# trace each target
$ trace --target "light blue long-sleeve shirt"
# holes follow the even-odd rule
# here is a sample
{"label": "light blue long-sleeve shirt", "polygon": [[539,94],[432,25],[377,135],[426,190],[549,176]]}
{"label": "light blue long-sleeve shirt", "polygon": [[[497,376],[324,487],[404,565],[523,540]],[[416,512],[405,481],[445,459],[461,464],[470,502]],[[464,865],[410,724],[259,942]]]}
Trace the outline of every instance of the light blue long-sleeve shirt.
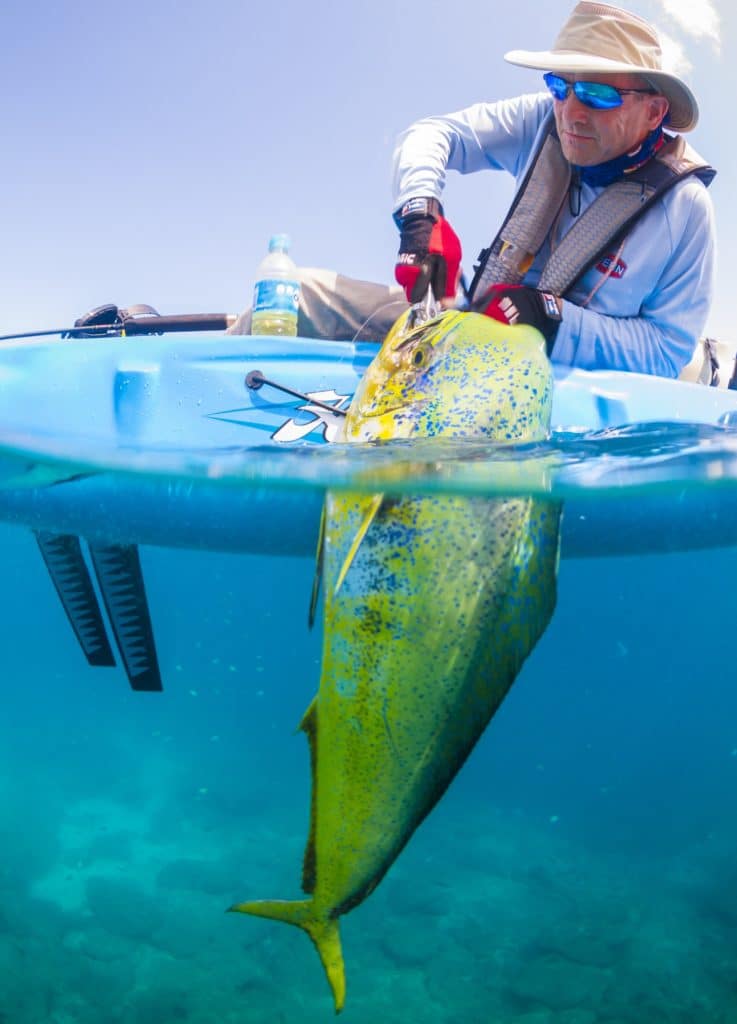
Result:
{"label": "light blue long-sleeve shirt", "polygon": [[[713,294],[715,266],[715,234],[713,208],[704,184],[692,175],[672,186],[637,222],[626,238],[615,271],[607,276],[605,262],[589,270],[562,300],[562,319],[552,353],[553,361],[589,369],[619,369],[675,377],[689,361],[704,329]],[[506,170],[521,184],[553,101],[547,94],[534,94],[490,104],[477,104],[459,112],[417,121],[400,138],[394,156],[394,205],[397,210],[410,198],[421,196],[441,198],[448,168],[464,174],[484,170]],[[536,285],[551,249],[549,236],[524,279],[524,284]],[[575,219],[566,203],[554,231],[554,244],[565,234]],[[582,184],[579,216],[603,189]]]}

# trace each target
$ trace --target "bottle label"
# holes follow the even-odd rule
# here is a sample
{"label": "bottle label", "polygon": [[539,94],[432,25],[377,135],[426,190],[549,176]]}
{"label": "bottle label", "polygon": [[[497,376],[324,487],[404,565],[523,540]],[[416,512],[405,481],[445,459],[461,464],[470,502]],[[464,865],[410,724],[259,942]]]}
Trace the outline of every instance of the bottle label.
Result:
{"label": "bottle label", "polygon": [[276,280],[265,279],[257,283],[254,290],[253,312],[272,311],[296,314],[298,310],[299,298],[299,283],[294,281]]}

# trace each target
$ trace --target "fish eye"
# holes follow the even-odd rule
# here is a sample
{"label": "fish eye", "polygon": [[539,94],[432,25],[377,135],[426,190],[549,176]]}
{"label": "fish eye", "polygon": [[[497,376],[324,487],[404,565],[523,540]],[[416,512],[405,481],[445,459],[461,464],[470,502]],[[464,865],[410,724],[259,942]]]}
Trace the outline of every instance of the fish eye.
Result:
{"label": "fish eye", "polygon": [[428,348],[425,344],[420,344],[412,350],[411,357],[411,362],[414,367],[419,368],[426,364],[428,353]]}

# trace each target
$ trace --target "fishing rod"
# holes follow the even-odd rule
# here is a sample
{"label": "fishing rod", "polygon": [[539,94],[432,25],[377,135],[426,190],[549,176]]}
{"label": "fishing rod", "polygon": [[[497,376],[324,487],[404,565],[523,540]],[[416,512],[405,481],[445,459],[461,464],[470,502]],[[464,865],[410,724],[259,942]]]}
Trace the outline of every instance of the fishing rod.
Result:
{"label": "fishing rod", "polygon": [[171,332],[182,332],[226,330],[234,324],[237,318],[234,314],[217,313],[199,314],[161,315],[151,306],[139,305],[123,309],[111,304],[93,309],[75,322],[73,327],[68,327],[16,333],[0,336],[0,342],[39,337],[59,335],[64,339],[153,335]]}

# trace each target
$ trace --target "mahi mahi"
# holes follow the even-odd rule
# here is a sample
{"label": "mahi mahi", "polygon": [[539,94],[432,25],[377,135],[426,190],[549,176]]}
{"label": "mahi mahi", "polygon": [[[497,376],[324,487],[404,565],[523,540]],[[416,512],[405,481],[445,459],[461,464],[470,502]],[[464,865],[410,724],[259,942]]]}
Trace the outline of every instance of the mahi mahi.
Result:
{"label": "mahi mahi", "polygon": [[[338,918],[364,900],[377,885],[424,818],[441,797],[498,708],[554,611],[559,543],[560,505],[536,496],[494,498],[444,494],[404,497],[330,492],[326,500],[322,552],[325,591],[323,657],[319,692],[301,721],[310,743],[312,768],[311,827],[303,864],[303,889],[310,897],[299,901],[265,900],[237,904],[230,909],[298,925],[310,935],[325,968],[337,1013],[344,1005],[345,979]],[[484,438],[502,443],[544,440],[550,429],[552,376],[541,336],[529,327],[504,327],[481,315],[452,311],[409,331],[400,321],[388,337],[357,390],[345,422],[344,441],[396,438]]]}

